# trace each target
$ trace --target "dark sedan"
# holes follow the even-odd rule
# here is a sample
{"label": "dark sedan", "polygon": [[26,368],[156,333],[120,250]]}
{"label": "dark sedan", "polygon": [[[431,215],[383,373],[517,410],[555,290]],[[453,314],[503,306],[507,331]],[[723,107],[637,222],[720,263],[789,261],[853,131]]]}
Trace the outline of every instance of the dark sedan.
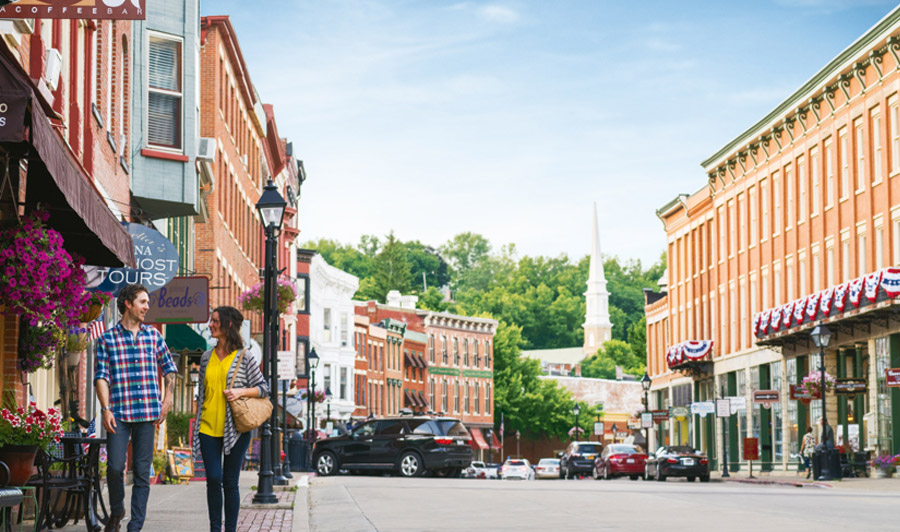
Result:
{"label": "dark sedan", "polygon": [[699,452],[690,446],[665,446],[660,448],[646,460],[644,474],[645,481],[654,478],[658,481],[664,481],[669,477],[686,477],[689,482],[693,482],[697,477],[702,482],[708,482],[710,478],[709,460],[707,456]]}

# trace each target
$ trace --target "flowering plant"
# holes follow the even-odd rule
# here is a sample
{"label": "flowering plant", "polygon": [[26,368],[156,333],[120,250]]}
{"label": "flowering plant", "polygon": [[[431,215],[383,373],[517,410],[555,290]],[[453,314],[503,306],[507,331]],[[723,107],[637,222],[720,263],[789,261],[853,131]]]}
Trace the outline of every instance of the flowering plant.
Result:
{"label": "flowering plant", "polygon": [[[324,402],[326,398],[324,391],[319,390],[313,393],[313,402],[315,403]],[[301,392],[301,397],[303,400],[307,400],[308,396],[307,392]]]}
{"label": "flowering plant", "polygon": [[65,342],[66,338],[65,333],[54,322],[43,322],[37,325],[23,323],[24,333],[20,336],[19,347],[19,356],[16,362],[17,369],[28,373],[32,373],[41,368],[52,369],[55,355]]}
{"label": "flowering plant", "polygon": [[112,299],[112,295],[108,293],[100,291],[96,291],[92,292],[88,292],[89,297],[86,303],[87,306],[104,305]]}
{"label": "flowering plant", "polygon": [[900,454],[895,456],[889,455],[883,455],[877,457],[872,460],[872,465],[886,471],[891,469],[897,465],[900,461]]}
{"label": "flowering plant", "polygon": [[63,330],[78,323],[78,317],[85,311],[90,295],[85,292],[85,276],[81,267],[84,262],[80,257],[74,257],[65,250],[61,234],[45,225],[50,215],[43,211],[34,211],[23,219],[21,224],[0,231],[0,301],[6,304],[11,312],[23,317],[30,325],[37,325],[43,322],[52,322]]}
{"label": "flowering plant", "polygon": [[66,341],[66,350],[71,353],[85,351],[89,343],[88,333],[90,329],[83,327],[73,327],[69,329]]}
{"label": "flowering plant", "polygon": [[[279,277],[276,284],[277,294],[277,306],[279,313],[284,313],[297,297],[296,288],[293,282],[288,279],[283,277]],[[264,282],[260,282],[241,294],[240,298],[240,302],[243,309],[254,311],[262,311],[264,306],[264,293],[265,289]]]}
{"label": "flowering plant", "polygon": [[31,402],[27,408],[19,406],[12,410],[4,408],[0,411],[0,445],[36,445],[46,450],[50,443],[59,443],[62,432],[60,411],[50,407],[46,413],[36,407],[36,403]]}
{"label": "flowering plant", "polygon": [[[810,394],[818,394],[820,390],[821,380],[822,380],[820,371],[813,370],[806,376],[802,380],[800,384],[800,389],[804,392]],[[835,378],[826,372],[825,375],[825,386],[826,392],[832,390],[835,385]]]}

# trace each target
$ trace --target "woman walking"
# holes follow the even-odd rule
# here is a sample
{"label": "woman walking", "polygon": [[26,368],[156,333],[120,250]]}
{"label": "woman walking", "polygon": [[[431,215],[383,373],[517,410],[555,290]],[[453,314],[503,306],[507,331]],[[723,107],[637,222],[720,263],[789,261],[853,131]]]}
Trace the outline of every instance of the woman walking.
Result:
{"label": "woman walking", "polygon": [[808,427],[802,441],[800,453],[803,459],[805,469],[807,474],[805,478],[809,479],[811,474],[811,459],[814,453],[816,442],[812,427]]}
{"label": "woman walking", "polygon": [[[218,341],[216,347],[204,353],[201,358],[196,418],[193,431],[193,453],[202,457],[206,469],[207,485],[207,501],[211,532],[221,532],[224,501],[224,532],[235,532],[240,504],[240,496],[238,483],[244,457],[250,442],[250,433],[237,433],[228,402],[241,397],[266,397],[269,392],[268,387],[257,363],[245,353],[240,332],[243,316],[237,309],[229,306],[220,306],[213,311],[209,323],[210,335]],[[232,388],[227,387],[233,377],[234,381]]]}

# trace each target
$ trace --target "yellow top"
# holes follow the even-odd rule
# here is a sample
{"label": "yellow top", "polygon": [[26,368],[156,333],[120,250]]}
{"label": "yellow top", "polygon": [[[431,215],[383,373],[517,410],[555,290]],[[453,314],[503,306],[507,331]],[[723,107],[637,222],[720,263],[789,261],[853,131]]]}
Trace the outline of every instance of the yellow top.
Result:
{"label": "yellow top", "polygon": [[200,423],[200,432],[213,437],[223,437],[226,411],[226,400],[224,396],[224,391],[227,386],[227,375],[237,352],[233,352],[221,360],[214,352],[210,358],[206,368],[204,384],[205,389],[203,407]]}

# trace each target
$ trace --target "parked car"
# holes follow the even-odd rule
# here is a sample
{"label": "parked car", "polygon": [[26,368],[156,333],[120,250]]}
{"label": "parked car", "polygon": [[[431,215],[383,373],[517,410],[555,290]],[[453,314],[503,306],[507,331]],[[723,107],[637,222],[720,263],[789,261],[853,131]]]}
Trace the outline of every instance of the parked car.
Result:
{"label": "parked car", "polygon": [[632,480],[637,480],[644,474],[645,462],[648,456],[640,447],[629,444],[612,444],[605,447],[595,462],[593,474],[594,479],[610,479],[620,476],[628,476]]}
{"label": "parked car", "polygon": [[686,477],[689,482],[693,482],[697,477],[702,482],[708,482],[710,478],[709,460],[707,456],[699,452],[690,446],[665,446],[659,448],[653,455],[649,456],[645,463],[644,479],[648,480],[654,478],[658,481],[664,481],[669,477]]}
{"label": "parked car", "polygon": [[494,479],[499,479],[499,468],[498,464],[489,464],[479,461],[473,461],[469,467],[465,469],[463,474],[465,478]]}
{"label": "parked car", "polygon": [[570,443],[566,450],[560,454],[560,467],[559,474],[560,478],[570,479],[577,475],[592,475],[595,460],[602,450],[602,445],[596,442],[582,441]]}
{"label": "parked car", "polygon": [[504,463],[501,469],[501,479],[505,480],[509,479],[534,480],[535,474],[528,459],[507,459]]}
{"label": "parked car", "polygon": [[340,470],[347,470],[352,473],[367,470],[382,470],[395,471],[406,477],[419,476],[429,472],[439,476],[456,477],[472,463],[471,438],[467,430],[458,419],[444,417],[417,416],[413,417],[393,417],[367,421],[353,428],[348,434],[319,440],[315,444],[313,450],[313,463],[318,474],[324,476],[336,474]]}
{"label": "parked car", "polygon": [[535,468],[536,479],[551,478],[559,478],[559,468],[560,460],[556,458],[541,458]]}

